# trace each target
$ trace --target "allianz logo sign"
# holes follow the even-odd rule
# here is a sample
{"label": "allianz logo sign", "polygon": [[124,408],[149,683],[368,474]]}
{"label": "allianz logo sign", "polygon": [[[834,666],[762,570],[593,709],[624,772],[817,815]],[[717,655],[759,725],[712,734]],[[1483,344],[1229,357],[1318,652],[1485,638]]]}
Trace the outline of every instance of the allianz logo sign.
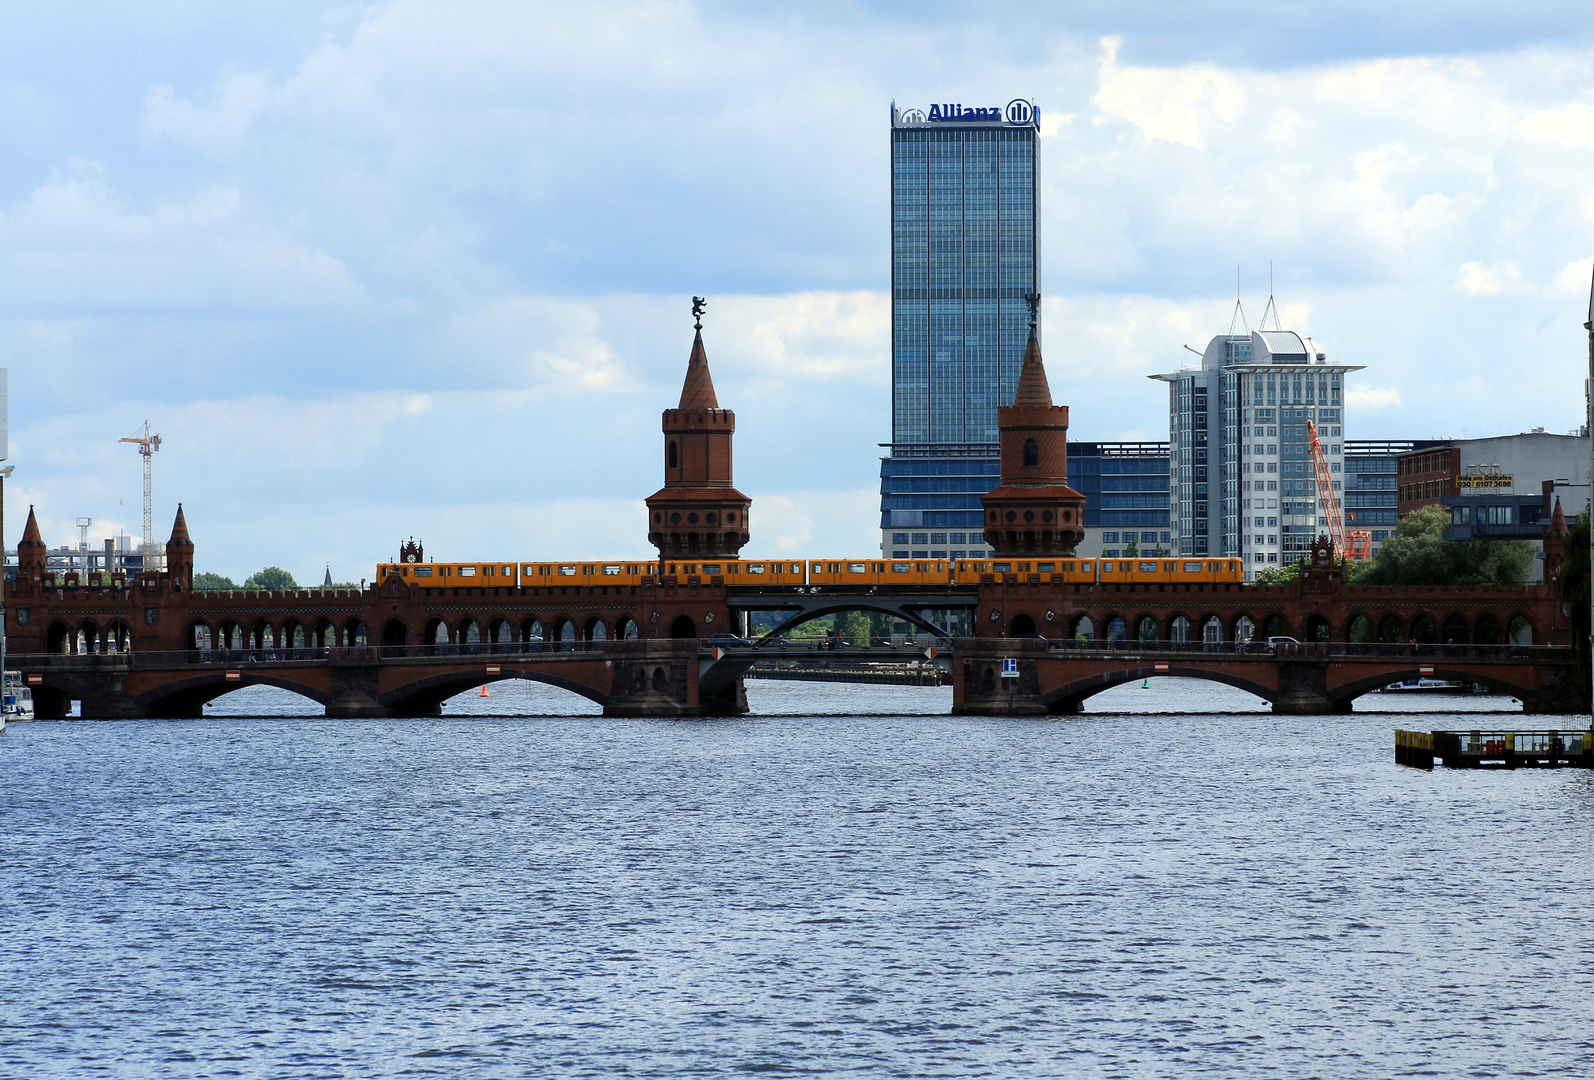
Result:
{"label": "allianz logo sign", "polygon": [[927,118],[914,109],[903,116],[909,122],[999,122],[1003,120],[1011,124],[1022,125],[1033,122],[1035,111],[1032,105],[1024,99],[1012,99],[1004,109],[979,107],[967,108],[960,104],[932,104]]}

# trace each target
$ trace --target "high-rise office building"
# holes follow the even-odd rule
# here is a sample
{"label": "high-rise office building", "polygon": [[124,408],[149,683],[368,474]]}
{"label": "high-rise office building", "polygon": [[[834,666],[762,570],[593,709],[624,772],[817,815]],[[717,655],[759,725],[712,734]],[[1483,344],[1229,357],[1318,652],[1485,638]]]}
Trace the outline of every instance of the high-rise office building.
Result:
{"label": "high-rise office building", "polygon": [[1015,100],[1003,107],[931,106],[928,112],[891,106],[893,432],[881,473],[882,551],[888,556],[958,557],[984,555],[980,498],[999,481],[997,407],[1011,403],[1028,339],[1028,295],[1039,292],[1039,114],[1027,101]]}
{"label": "high-rise office building", "polygon": [[1315,423],[1335,494],[1344,502],[1344,407],[1347,376],[1361,365],[1329,364],[1307,337],[1278,328],[1213,337],[1203,354],[1200,367],[1150,376],[1170,384],[1170,506],[1177,555],[1242,557],[1248,579],[1266,567],[1292,563],[1308,554],[1313,539],[1330,528],[1320,500],[1309,448],[1307,421]]}

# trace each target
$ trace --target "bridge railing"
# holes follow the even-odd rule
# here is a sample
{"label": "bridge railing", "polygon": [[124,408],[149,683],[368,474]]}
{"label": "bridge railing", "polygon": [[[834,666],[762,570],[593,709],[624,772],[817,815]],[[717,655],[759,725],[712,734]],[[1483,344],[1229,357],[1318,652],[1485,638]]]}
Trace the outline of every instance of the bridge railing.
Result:
{"label": "bridge railing", "polygon": [[1126,653],[1183,656],[1212,654],[1286,658],[1412,658],[1424,660],[1506,660],[1563,654],[1570,655],[1569,647],[1562,646],[1325,642],[1297,642],[1272,644],[1253,642],[1106,640],[1091,639],[1085,642],[1062,640],[1048,641],[1049,650],[1100,653]]}
{"label": "bridge railing", "polygon": [[278,663],[293,664],[310,662],[353,663],[420,658],[479,657],[485,662],[495,658],[570,653],[602,653],[605,641],[584,641],[396,646],[312,647],[278,647],[77,653],[9,654],[8,666],[38,670],[69,668],[75,670],[106,668],[197,666],[228,666]]}

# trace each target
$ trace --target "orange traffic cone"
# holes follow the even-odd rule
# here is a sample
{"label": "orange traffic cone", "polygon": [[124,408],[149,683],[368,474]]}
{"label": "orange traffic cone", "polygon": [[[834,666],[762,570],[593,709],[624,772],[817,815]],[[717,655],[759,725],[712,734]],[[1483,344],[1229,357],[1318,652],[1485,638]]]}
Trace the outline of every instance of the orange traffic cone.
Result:
{"label": "orange traffic cone", "polygon": [[486,698],[490,696],[488,692],[487,688],[484,684],[480,689],[479,697]]}

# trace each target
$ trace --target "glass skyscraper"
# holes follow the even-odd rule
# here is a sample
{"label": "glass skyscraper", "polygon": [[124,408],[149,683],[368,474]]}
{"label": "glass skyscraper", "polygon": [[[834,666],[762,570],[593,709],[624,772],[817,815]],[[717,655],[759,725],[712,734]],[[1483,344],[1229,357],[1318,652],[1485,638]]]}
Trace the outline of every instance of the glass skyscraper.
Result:
{"label": "glass skyscraper", "polygon": [[1029,331],[1026,295],[1040,291],[1038,111],[1020,99],[1002,108],[937,104],[925,112],[891,106],[893,353],[893,427],[890,454],[882,464],[882,550],[887,556],[950,558],[984,553],[980,497],[997,484],[999,459],[996,409],[1012,400]]}

